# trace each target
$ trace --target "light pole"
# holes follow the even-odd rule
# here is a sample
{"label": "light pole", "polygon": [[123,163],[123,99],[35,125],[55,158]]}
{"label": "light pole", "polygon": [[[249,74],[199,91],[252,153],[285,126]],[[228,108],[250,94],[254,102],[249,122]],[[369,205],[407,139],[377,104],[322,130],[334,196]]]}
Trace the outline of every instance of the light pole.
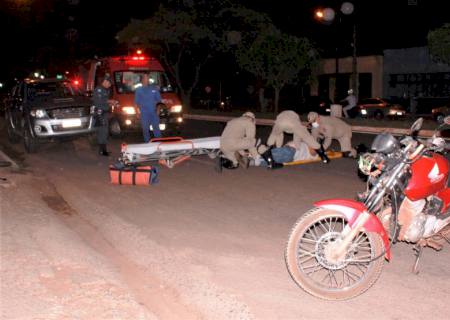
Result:
{"label": "light pole", "polygon": [[[330,24],[336,21],[339,25],[342,21],[341,20],[342,15],[349,16],[353,14],[354,10],[354,5],[350,2],[343,2],[341,6],[339,11],[329,7],[323,9],[319,9],[315,11],[315,16],[319,21]],[[352,44],[352,88],[356,97],[358,97],[358,83],[356,47],[356,24],[354,21],[353,25]],[[338,43],[336,43],[335,62],[335,88],[334,97],[336,101],[338,97],[337,85],[338,83],[339,71],[339,66]]]}

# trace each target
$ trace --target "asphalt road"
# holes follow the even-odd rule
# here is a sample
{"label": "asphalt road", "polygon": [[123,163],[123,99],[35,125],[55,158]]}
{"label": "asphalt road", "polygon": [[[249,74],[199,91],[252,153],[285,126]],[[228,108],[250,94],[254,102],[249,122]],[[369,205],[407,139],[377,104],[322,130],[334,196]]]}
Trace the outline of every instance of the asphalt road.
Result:
{"label": "asphalt road", "polygon": [[[283,256],[286,240],[295,221],[319,199],[340,197],[353,198],[356,192],[363,190],[364,184],[357,178],[355,161],[350,159],[336,160],[327,165],[319,163],[288,167],[274,171],[258,168],[240,169],[215,173],[213,161],[206,156],[198,156],[171,169],[161,168],[159,184],[147,187],[116,186],[109,183],[108,165],[117,157],[122,140],[111,140],[110,147],[114,154],[109,158],[100,157],[85,139],[44,145],[33,155],[24,154],[22,145],[8,145],[2,133],[2,148],[24,168],[20,173],[0,172],[12,182],[12,187],[2,189],[2,231],[18,228],[22,222],[14,220],[32,207],[43,215],[49,212],[72,236],[57,240],[69,248],[75,237],[103,260],[101,268],[112,270],[133,303],[152,315],[141,318],[178,319],[382,319],[448,319],[450,305],[446,302],[450,297],[450,254],[448,245],[440,253],[427,248],[421,262],[421,274],[415,275],[410,272],[414,259],[411,245],[399,244],[393,248],[393,260],[386,263],[379,281],[364,294],[352,300],[343,302],[326,302],[310,296],[295,285],[286,269]],[[67,318],[76,318],[75,305],[69,305],[66,296],[52,301],[53,308],[45,308],[38,304],[27,304],[28,315],[38,314],[47,319],[54,318],[57,307]],[[188,121],[181,135],[187,138],[220,135],[223,124]],[[28,293],[15,299],[2,290],[3,309],[8,308],[9,319],[20,313],[14,311],[28,301]],[[11,276],[29,278],[29,273],[21,275],[19,265],[13,271],[16,260],[12,259],[2,271],[3,281]],[[68,286],[69,293],[94,311],[88,315],[102,319],[92,306],[96,301],[87,300],[85,291],[70,293],[73,287]],[[79,272],[73,265],[75,261],[55,255],[50,260],[63,265],[64,274]],[[35,200],[26,210],[22,208],[21,190]],[[369,143],[374,136],[356,135],[353,143]],[[260,127],[257,134],[265,140],[270,128]],[[16,253],[7,251],[13,257],[24,250],[20,241],[16,241]],[[141,141],[140,134],[124,138],[128,143]],[[48,286],[44,294],[55,295],[55,286]],[[50,238],[39,246],[57,245]],[[124,318],[137,319],[131,310]],[[11,288],[21,283],[8,281]],[[120,303],[107,307],[120,309]],[[33,270],[31,259],[26,270]],[[98,304],[111,302],[99,300]]]}

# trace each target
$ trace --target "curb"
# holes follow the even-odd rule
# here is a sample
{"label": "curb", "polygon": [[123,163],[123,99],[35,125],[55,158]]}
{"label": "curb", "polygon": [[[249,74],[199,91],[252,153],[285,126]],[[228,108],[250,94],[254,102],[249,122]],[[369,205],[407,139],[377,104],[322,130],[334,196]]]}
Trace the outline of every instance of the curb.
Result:
{"label": "curb", "polygon": [[[356,126],[352,126],[352,131],[356,133],[374,134],[375,135],[384,132],[388,132],[394,135],[400,136],[409,134],[409,129],[394,128],[386,127],[374,127]],[[182,116],[186,119],[206,121],[222,122],[226,122],[236,117],[226,116],[198,115],[192,114],[185,114]],[[275,120],[271,119],[256,119],[256,124],[266,126],[273,126]],[[434,134],[434,130],[420,130],[417,136],[424,138],[429,138]],[[440,136],[440,132],[437,132],[437,136]],[[305,124],[307,122],[302,122]]]}

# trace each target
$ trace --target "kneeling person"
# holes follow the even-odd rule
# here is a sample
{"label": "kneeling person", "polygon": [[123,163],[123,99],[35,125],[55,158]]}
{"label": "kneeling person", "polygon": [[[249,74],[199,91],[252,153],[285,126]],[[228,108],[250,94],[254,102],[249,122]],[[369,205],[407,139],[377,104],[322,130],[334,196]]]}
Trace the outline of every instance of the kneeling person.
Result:
{"label": "kneeling person", "polygon": [[322,116],[315,112],[310,112],[308,115],[308,121],[312,126],[311,134],[316,140],[320,137],[324,137],[323,148],[326,150],[330,146],[333,139],[338,140],[340,144],[341,150],[345,156],[350,157],[356,157],[356,150],[352,148],[351,143],[352,133],[351,126],[346,123],[342,120],[336,117],[330,116]]}
{"label": "kneeling person", "polygon": [[245,157],[248,151],[255,161],[259,163],[260,157],[256,148],[256,141],[255,136],[256,132],[255,115],[251,112],[246,112],[241,117],[230,120],[222,133],[220,141],[220,147],[224,157],[225,158],[231,161],[234,168],[238,167],[238,161],[235,153],[237,153]]}

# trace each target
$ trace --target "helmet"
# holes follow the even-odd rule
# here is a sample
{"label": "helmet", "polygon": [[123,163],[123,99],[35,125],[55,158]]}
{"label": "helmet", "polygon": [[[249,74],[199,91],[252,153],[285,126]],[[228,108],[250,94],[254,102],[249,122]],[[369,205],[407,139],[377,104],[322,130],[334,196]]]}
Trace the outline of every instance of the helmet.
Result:
{"label": "helmet", "polygon": [[251,118],[251,119],[255,120],[255,116],[254,113],[253,113],[249,111],[247,112],[245,112],[242,116]]}
{"label": "helmet", "polygon": [[349,95],[353,94],[353,89],[350,89],[347,91]]}
{"label": "helmet", "polygon": [[390,134],[388,133],[382,133],[378,135],[377,135],[372,144],[371,149],[376,152],[387,154],[391,153],[392,152],[400,146],[398,140]]}

